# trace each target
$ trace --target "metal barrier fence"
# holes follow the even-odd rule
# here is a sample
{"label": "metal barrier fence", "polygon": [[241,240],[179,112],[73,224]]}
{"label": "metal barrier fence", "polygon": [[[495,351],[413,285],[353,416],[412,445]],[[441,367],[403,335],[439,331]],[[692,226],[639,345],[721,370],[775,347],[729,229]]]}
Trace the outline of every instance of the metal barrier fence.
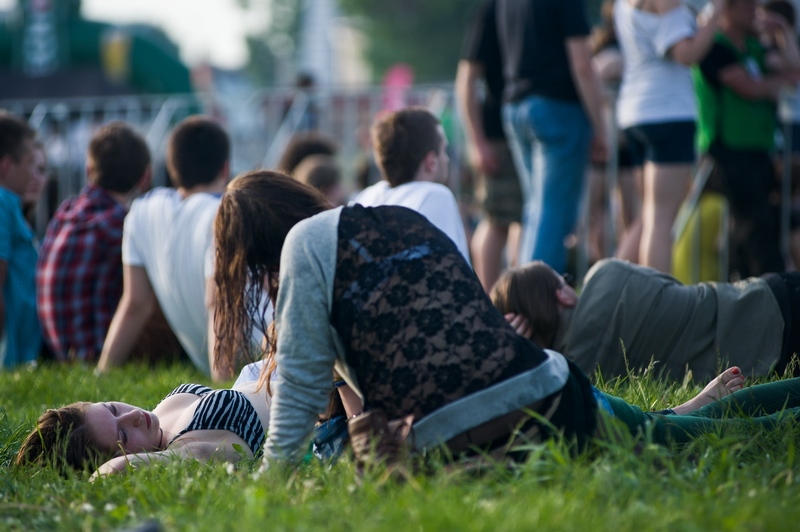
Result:
{"label": "metal barrier fence", "polygon": [[[27,119],[37,132],[48,154],[48,164],[55,175],[57,184],[54,198],[45,198],[40,204],[56,205],[65,198],[75,195],[85,183],[85,154],[89,139],[96,127],[113,120],[125,120],[143,133],[151,150],[154,172],[154,185],[162,185],[168,182],[164,161],[167,136],[175,124],[190,114],[202,112],[218,117],[229,132],[231,139],[231,169],[234,174],[254,169],[275,167],[288,142],[296,132],[314,130],[331,138],[336,142],[346,184],[351,187],[355,169],[368,155],[368,129],[374,118],[387,104],[387,95],[382,87],[305,92],[282,89],[262,90],[243,98],[213,99],[206,95],[142,96],[40,100],[0,100],[0,108]],[[455,111],[452,86],[444,85],[413,86],[396,97],[405,105],[424,105],[438,115],[451,133],[450,145],[453,187],[458,193],[459,183],[456,168],[461,157],[461,136]],[[48,217],[47,207],[37,217],[37,232],[42,233]]]}
{"label": "metal barrier fence", "polygon": [[[261,90],[247,97],[213,100],[207,95],[142,96],[48,100],[26,100],[0,101],[0,107],[27,119],[38,132],[48,154],[48,164],[57,176],[56,197],[40,202],[41,205],[57,205],[60,201],[77,193],[85,182],[85,151],[95,127],[112,120],[123,120],[138,128],[146,137],[154,162],[154,185],[166,184],[167,178],[164,163],[166,140],[173,126],[188,115],[201,111],[217,116],[226,126],[232,141],[231,169],[234,174],[253,169],[275,167],[290,138],[298,132],[312,129],[335,140],[339,150],[339,159],[347,185],[353,187],[356,167],[369,157],[368,130],[376,115],[387,107],[387,99],[397,101],[381,87],[320,91],[309,92],[280,89]],[[453,87],[449,84],[410,87],[400,95],[404,105],[425,105],[441,118],[449,137],[451,161],[451,187],[459,197],[463,146],[463,134],[455,106]],[[691,255],[698,261],[701,223],[688,224],[691,213],[697,211],[702,191],[711,169],[705,161],[698,166],[692,188],[673,227],[676,239],[691,226],[694,251]],[[617,154],[618,133],[613,112],[609,112],[610,134],[610,155],[605,167],[606,209],[613,214],[617,209],[615,194],[619,165]],[[784,150],[781,226],[783,251],[788,257],[791,201],[791,150]],[[582,278],[588,268],[587,223],[582,223],[576,266],[578,278]],[[608,215],[605,230],[604,254],[611,257],[617,248],[615,218]],[[794,101],[784,100],[782,107],[784,144],[791,147],[791,111]],[[37,231],[42,234],[48,218],[47,208],[40,208],[37,214]],[[727,242],[725,238],[720,251],[722,259],[720,280],[727,276]],[[695,263],[691,268],[694,277],[699,275],[699,265]],[[727,228],[727,214],[723,213],[720,227]],[[584,200],[583,219],[587,219],[588,203]],[[615,92],[609,91],[609,101],[614,102]]]}

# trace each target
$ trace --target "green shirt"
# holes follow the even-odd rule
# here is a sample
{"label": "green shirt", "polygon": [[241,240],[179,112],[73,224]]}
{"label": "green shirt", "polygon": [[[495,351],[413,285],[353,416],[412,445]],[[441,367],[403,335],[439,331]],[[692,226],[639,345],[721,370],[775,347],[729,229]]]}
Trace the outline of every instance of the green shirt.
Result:
{"label": "green shirt", "polygon": [[776,125],[776,106],[773,101],[764,99],[756,100],[744,98],[720,82],[718,78],[718,71],[732,64],[741,64],[753,79],[761,79],[767,71],[765,63],[765,50],[756,37],[745,38],[745,50],[740,50],[723,33],[717,33],[712,48],[700,64],[693,66],[691,70],[698,103],[698,147],[701,153],[706,153],[715,142],[719,142],[726,148],[737,150],[769,151],[773,148]]}

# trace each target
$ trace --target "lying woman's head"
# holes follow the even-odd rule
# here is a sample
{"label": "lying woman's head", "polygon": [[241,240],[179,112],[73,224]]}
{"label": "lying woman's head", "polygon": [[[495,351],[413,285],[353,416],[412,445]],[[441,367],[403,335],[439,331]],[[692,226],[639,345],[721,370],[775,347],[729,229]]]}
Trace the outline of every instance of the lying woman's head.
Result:
{"label": "lying woman's head", "polygon": [[25,439],[16,457],[16,465],[35,464],[44,466],[51,465],[63,472],[70,468],[76,470],[94,469],[117,454],[158,451],[163,447],[163,434],[158,417],[137,407],[122,402],[104,402],[100,403],[78,402],[56,409],[48,409],[38,419],[36,427]]}
{"label": "lying woman's head", "polygon": [[266,320],[259,308],[264,308],[261,302],[265,281],[273,303],[277,298],[277,278],[283,244],[289,231],[300,221],[331,208],[330,204],[320,192],[280,172],[266,171],[254,171],[239,176],[230,183],[221,201],[214,226],[214,234],[216,246],[215,279],[217,287],[215,324],[218,340],[216,346],[215,361],[218,366],[227,367],[232,365],[235,353],[248,350],[253,325],[266,334]]}
{"label": "lying woman's head", "polygon": [[79,402],[57,409],[49,409],[41,415],[34,430],[27,436],[15,459],[16,465],[34,464],[55,466],[62,472],[70,468],[77,470],[93,469],[100,464],[104,454],[96,443],[90,428],[86,421],[86,411],[91,403]]}
{"label": "lying woman's head", "polygon": [[507,270],[499,279],[491,290],[490,296],[494,305],[504,314],[511,313],[521,315],[529,321],[532,332],[532,340],[546,349],[552,346],[558,328],[560,315],[559,304],[568,304],[574,297],[574,290],[570,293],[562,293],[567,289],[563,278],[544,262],[538,261]]}

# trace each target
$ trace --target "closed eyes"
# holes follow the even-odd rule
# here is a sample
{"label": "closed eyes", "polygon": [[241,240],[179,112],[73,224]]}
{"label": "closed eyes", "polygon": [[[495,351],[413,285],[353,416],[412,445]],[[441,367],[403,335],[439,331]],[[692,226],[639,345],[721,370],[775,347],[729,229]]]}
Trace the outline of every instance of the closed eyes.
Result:
{"label": "closed eyes", "polygon": [[[128,438],[127,434],[124,429],[120,428],[118,431],[118,439],[123,445],[127,443]],[[117,407],[113,404],[106,404],[106,406],[115,417],[118,417],[118,412]]]}

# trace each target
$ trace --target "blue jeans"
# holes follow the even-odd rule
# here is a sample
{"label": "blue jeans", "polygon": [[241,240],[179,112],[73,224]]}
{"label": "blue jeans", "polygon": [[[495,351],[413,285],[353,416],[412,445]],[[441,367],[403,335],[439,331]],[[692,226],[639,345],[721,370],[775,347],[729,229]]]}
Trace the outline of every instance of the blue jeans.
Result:
{"label": "blue jeans", "polygon": [[524,198],[523,227],[519,258],[520,264],[541,259],[558,272],[565,271],[567,254],[563,239],[575,229],[581,199],[592,129],[581,104],[534,96],[503,106],[504,124],[509,143],[515,158]]}

